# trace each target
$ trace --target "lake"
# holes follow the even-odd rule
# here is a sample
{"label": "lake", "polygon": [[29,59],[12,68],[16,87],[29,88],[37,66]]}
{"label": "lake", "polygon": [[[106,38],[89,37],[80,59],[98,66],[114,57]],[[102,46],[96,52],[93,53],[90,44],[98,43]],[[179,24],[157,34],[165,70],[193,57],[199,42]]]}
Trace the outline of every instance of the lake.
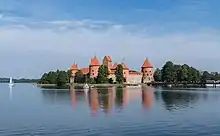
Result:
{"label": "lake", "polygon": [[0,136],[56,136],[77,136],[75,135],[84,136],[197,136],[220,135],[220,89],[196,89],[166,90],[158,88],[151,88],[151,87],[131,89],[127,88],[119,89],[110,88],[96,89],[92,89],[89,93],[77,92],[79,90],[73,89],[69,90],[44,90],[31,84],[16,84],[11,90],[7,84],[0,84]]}

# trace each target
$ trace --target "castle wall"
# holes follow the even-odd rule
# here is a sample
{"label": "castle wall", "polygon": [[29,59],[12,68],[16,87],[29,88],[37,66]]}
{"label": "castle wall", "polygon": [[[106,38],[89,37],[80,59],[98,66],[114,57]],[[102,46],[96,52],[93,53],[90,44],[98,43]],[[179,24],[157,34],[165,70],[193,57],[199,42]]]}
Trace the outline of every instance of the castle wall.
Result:
{"label": "castle wall", "polygon": [[137,84],[142,82],[142,74],[130,74],[127,78],[127,83],[130,84]]}

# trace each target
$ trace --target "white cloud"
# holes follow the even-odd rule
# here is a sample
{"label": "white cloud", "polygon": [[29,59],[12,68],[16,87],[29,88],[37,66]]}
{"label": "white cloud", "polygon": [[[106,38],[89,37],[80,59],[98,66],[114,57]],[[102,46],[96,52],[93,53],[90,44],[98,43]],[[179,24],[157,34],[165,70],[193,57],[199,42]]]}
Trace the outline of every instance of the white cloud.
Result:
{"label": "white cloud", "polygon": [[[118,24],[101,22],[98,23],[94,21],[70,21],[38,22],[20,25],[0,26],[0,45],[2,56],[9,56],[11,52],[19,54],[26,52],[33,52],[33,54],[28,54],[26,61],[20,63],[20,69],[25,68],[27,69],[27,64],[32,69],[30,65],[37,66],[44,62],[46,64],[33,73],[28,73],[28,70],[25,71],[27,75],[37,75],[47,70],[53,66],[64,68],[68,67],[74,60],[78,61],[79,65],[84,66],[88,65],[89,58],[96,54],[100,57],[107,55],[111,55],[115,61],[120,61],[124,55],[126,61],[129,66],[138,69],[146,57],[149,57],[152,62],[155,66],[160,66],[167,60],[173,60],[177,62],[184,63],[188,62],[191,64],[207,69],[212,69],[207,61],[203,63],[203,59],[210,60],[220,58],[219,52],[220,48],[220,32],[218,31],[206,30],[196,31],[189,33],[169,33],[162,35],[151,35],[151,31],[143,33],[141,28],[133,30],[128,26]],[[59,57],[59,61],[63,60],[63,67],[53,60],[56,55]],[[10,64],[6,65],[2,64],[3,68],[12,71]],[[92,27],[87,27],[93,25],[99,26],[103,29],[95,29]],[[44,56],[36,57],[43,52]],[[30,61],[33,57],[36,61]],[[8,58],[3,58],[7,60]]]}

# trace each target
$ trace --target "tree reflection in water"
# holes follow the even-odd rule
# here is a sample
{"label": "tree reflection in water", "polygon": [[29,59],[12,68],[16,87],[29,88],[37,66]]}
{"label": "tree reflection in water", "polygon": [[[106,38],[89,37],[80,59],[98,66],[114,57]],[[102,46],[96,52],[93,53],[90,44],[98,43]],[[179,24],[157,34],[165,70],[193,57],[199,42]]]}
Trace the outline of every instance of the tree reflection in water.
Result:
{"label": "tree reflection in water", "polygon": [[198,93],[189,92],[181,91],[162,91],[161,93],[161,97],[167,110],[172,111],[176,109],[185,109],[190,106],[197,101],[198,101],[199,97],[200,94]]}

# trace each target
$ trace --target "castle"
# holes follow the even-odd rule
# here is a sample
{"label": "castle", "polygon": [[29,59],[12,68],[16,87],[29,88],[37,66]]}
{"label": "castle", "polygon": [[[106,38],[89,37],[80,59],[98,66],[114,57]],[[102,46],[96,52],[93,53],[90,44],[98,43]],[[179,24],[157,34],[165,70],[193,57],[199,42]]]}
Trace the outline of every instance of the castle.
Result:
{"label": "castle", "polygon": [[[125,83],[129,84],[148,83],[154,81],[153,75],[154,73],[154,69],[148,59],[146,59],[143,64],[141,68],[141,72],[133,71],[135,70],[131,70],[124,64],[126,63],[119,63],[121,64],[123,68],[123,72],[125,80]],[[91,60],[89,66],[90,67],[79,69],[77,64],[75,63],[71,66],[70,70],[72,71],[72,78],[71,82],[74,82],[75,73],[79,70],[85,75],[89,74],[90,76],[90,78],[96,78],[98,75],[98,70],[100,66],[100,64],[98,59],[95,55]],[[110,56],[105,56],[103,59],[102,64],[107,66],[109,70],[109,78],[112,78],[113,82],[116,82],[115,72],[117,67],[120,64],[115,63],[113,66],[112,60]]]}

